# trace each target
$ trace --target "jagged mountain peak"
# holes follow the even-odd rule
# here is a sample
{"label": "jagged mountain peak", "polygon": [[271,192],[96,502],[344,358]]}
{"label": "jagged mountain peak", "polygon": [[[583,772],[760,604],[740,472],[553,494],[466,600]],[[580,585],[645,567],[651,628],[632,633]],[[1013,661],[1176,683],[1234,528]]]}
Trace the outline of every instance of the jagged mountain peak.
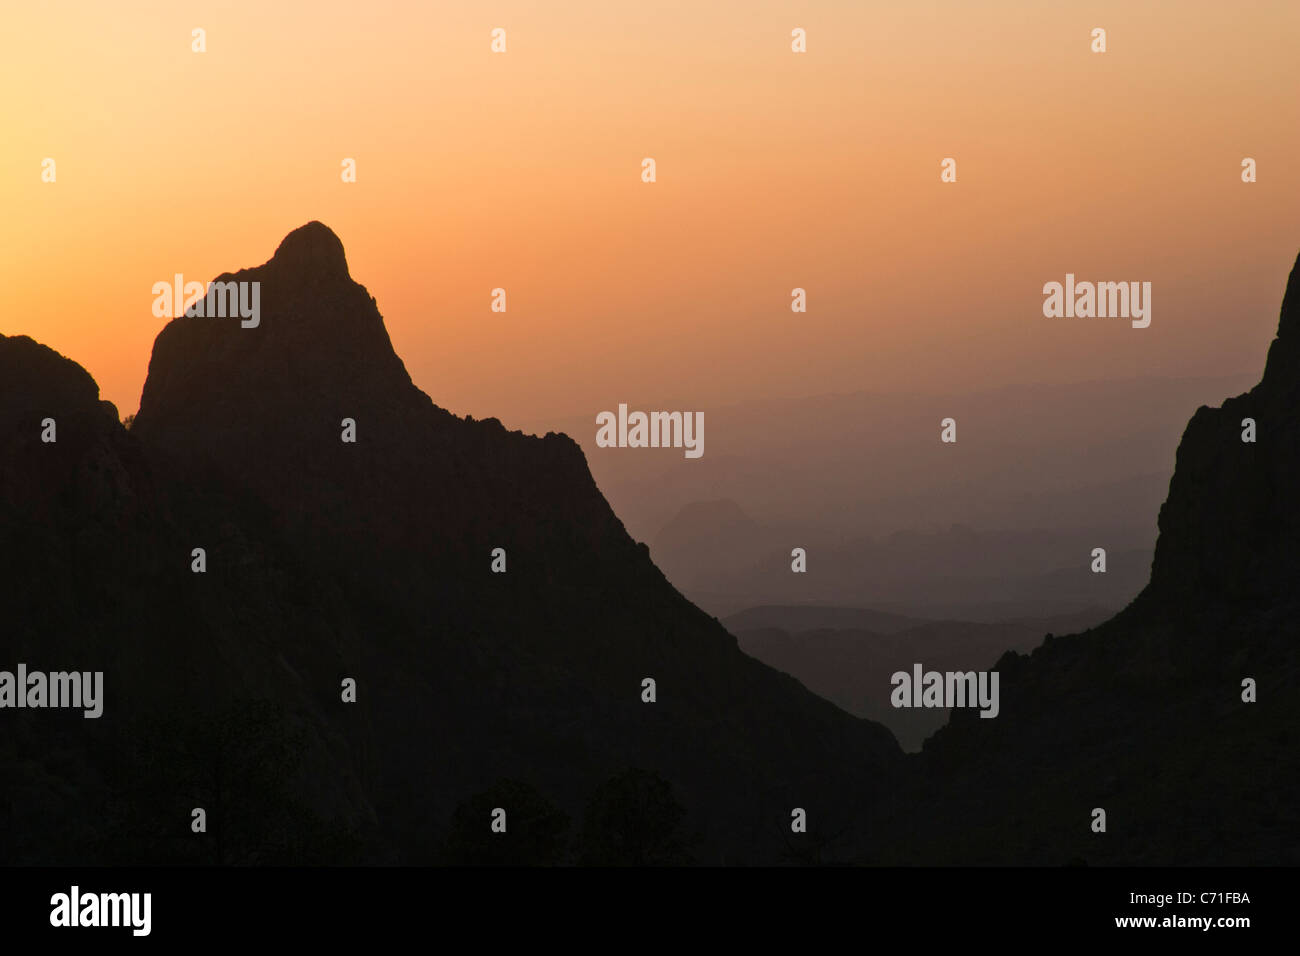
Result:
{"label": "jagged mountain peak", "polygon": [[1188,598],[1203,606],[1217,602],[1267,602],[1292,595],[1300,561],[1295,542],[1300,535],[1300,511],[1293,496],[1300,465],[1300,267],[1299,258],[1288,279],[1281,309],[1278,332],[1270,348],[1263,380],[1245,394],[1227,399],[1219,408],[1201,407],[1190,420],[1180,443],[1169,492],[1159,514],[1159,535],[1149,588],[1138,598],[1137,607],[1156,610],[1169,600]]}
{"label": "jagged mountain peak", "polygon": [[286,268],[350,278],[345,252],[342,242],[332,230],[320,222],[314,220],[293,230],[282,240],[270,262]]}
{"label": "jagged mountain peak", "polygon": [[[317,419],[337,428],[342,418],[369,414],[373,423],[377,410],[427,405],[429,400],[416,389],[394,349],[373,296],[349,276],[343,244],[327,226],[313,221],[286,236],[271,259],[261,265],[218,276],[213,282],[235,287],[241,311],[226,308],[224,316],[208,305],[204,314],[177,316],[162,329],[155,342],[137,421],[141,434],[168,444],[190,445],[193,432],[235,440],[267,433],[286,425],[312,429]],[[210,285],[205,306],[218,298]]]}
{"label": "jagged mountain peak", "polygon": [[1270,347],[1262,385],[1294,389],[1300,381],[1300,325],[1300,256],[1298,256],[1289,277],[1281,308],[1277,337]]}

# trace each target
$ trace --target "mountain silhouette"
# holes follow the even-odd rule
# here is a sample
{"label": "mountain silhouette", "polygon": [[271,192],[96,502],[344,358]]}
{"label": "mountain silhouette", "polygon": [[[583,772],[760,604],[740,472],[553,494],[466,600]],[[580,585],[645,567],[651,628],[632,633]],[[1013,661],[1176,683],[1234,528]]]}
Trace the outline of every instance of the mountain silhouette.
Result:
{"label": "mountain silhouette", "polygon": [[[138,414],[128,431],[82,368],[25,338],[0,338],[0,521],[7,543],[0,575],[9,620],[2,660],[53,670],[104,670],[105,714],[98,722],[56,712],[9,711],[0,799],[7,862],[425,862],[437,859],[455,811],[506,777],[536,789],[575,820],[601,784],[630,768],[659,775],[682,805],[700,862],[764,862],[780,857],[794,807],[814,807],[823,826],[852,833],[862,800],[877,794],[902,754],[888,730],[844,713],[738,649],[735,638],[673,589],[603,500],[576,442],[563,435],[530,436],[440,409],[414,385],[392,346],[373,297],[350,277],[342,243],[315,221],[290,233],[268,262],[217,279],[260,284],[260,321],[247,329],[237,317],[181,316],[168,323],[156,340]],[[213,829],[199,837],[189,827],[196,806],[209,811]],[[57,443],[40,441],[45,417],[57,420]],[[642,702],[644,678],[656,681],[656,702]],[[505,549],[506,573],[491,571],[496,548]],[[341,686],[356,681],[356,703],[342,701]],[[355,425],[355,442],[342,441],[345,418]]]}
{"label": "mountain silhouette", "polygon": [[[1185,432],[1161,517],[1150,583],[1122,613],[1093,629],[999,658],[1001,713],[989,721],[960,708],[917,754],[905,755],[884,727],[849,715],[739,650],[735,637],[674,590],[606,503],[576,442],[561,434],[534,437],[442,410],[414,385],[393,349],[374,299],[350,277],[342,244],[326,226],[313,222],[289,234],[266,264],[219,278],[260,284],[260,321],[195,316],[173,319],[157,337],[138,414],[129,430],[82,367],[26,337],[0,337],[0,669],[104,671],[104,716],[87,721],[78,710],[5,709],[0,744],[0,862],[38,864],[519,862],[769,862],[810,859],[879,863],[1300,863],[1291,797],[1300,785],[1296,477],[1300,463],[1300,261],[1291,275],[1262,382],[1246,394],[1195,414]],[[486,809],[518,804],[503,843],[493,844]],[[807,810],[811,850],[789,828],[794,808]],[[1256,420],[1256,442],[1242,442],[1243,417]],[[644,679],[655,680],[656,702],[642,701]],[[1106,832],[1093,831],[1094,810],[1106,810]],[[492,571],[494,550],[504,549],[506,572]],[[1255,682],[1257,702],[1243,702],[1243,682]]]}
{"label": "mountain silhouette", "polygon": [[[1009,652],[1000,659],[1002,713],[995,721],[961,710],[926,743],[919,759],[909,765],[888,837],[876,846],[877,859],[920,862],[1203,865],[1300,864],[1300,831],[1290,804],[1300,784],[1300,704],[1297,644],[1300,505],[1295,496],[1300,464],[1300,258],[1286,286],[1278,327],[1260,384],[1216,409],[1200,407],[1185,429],[1160,521],[1150,583],[1122,613],[1086,633],[1050,639],[1027,656]],[[1094,810],[1106,810],[1106,832],[1092,831]],[[1256,441],[1243,441],[1244,418],[1256,421]],[[1245,681],[1254,681],[1257,701],[1245,702]]]}

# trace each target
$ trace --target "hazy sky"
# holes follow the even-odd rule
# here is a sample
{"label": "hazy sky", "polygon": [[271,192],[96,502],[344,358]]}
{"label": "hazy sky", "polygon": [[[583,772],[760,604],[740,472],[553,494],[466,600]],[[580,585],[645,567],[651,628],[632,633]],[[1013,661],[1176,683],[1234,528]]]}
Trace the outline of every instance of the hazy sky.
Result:
{"label": "hazy sky", "polygon": [[[1231,373],[1262,368],[1285,278],[1300,245],[1300,2],[1192,2],[719,2],[199,3],[194,2],[9,4],[0,33],[0,333],[30,335],[85,365],[123,415],[135,411],[159,320],[151,314],[152,284],[180,272],[194,281],[265,261],[288,230],[317,218],[344,241],[353,276],[369,288],[416,383],[448,409],[515,423],[641,403],[702,409],[748,399],[842,391]],[[1138,331],[1122,320],[1044,318],[1042,286],[1070,272],[1082,279],[1152,281],[1152,326]],[[807,289],[808,314],[790,313],[790,290]],[[491,289],[507,289],[508,313],[489,311]],[[490,52],[492,27],[506,28],[508,53]],[[1241,183],[1241,159],[1258,160],[1258,183]],[[942,158],[956,158],[958,182],[940,183]],[[790,52],[792,28],[807,30],[807,54]],[[1107,53],[1090,52],[1092,28],[1107,29]],[[641,158],[656,159],[658,182],[641,183]],[[340,181],[342,158],[357,159],[357,183]],[[206,29],[207,53],[191,53],[192,28]],[[40,182],[44,157],[56,159],[57,183]]]}

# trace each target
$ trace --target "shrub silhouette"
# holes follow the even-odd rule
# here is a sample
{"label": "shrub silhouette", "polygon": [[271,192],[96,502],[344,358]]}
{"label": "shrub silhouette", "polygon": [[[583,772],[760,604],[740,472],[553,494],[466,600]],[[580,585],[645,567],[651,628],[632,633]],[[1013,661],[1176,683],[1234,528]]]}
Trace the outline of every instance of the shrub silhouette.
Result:
{"label": "shrub silhouette", "polygon": [[[443,862],[450,865],[471,866],[484,865],[553,866],[562,862],[567,848],[566,835],[570,825],[568,816],[551,803],[529,784],[523,781],[503,779],[488,789],[461,802],[453,813],[449,832],[443,846]],[[507,832],[495,832],[490,828],[495,807],[506,811]]]}
{"label": "shrub silhouette", "polygon": [[[179,708],[135,720],[116,753],[108,815],[100,842],[109,859],[128,859],[142,863],[239,865],[349,863],[360,859],[360,836],[348,826],[318,817],[298,796],[302,734],[276,702],[240,699],[213,713]],[[196,835],[191,828],[191,808],[205,808],[207,832]]]}

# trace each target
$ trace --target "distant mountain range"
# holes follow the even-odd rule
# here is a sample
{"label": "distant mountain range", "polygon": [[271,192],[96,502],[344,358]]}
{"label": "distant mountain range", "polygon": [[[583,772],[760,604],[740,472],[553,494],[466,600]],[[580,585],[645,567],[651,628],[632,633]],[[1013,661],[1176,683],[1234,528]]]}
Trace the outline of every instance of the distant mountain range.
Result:
{"label": "distant mountain range", "polygon": [[[596,447],[594,418],[521,422],[526,428],[564,430],[582,444],[598,484],[635,538],[649,542],[653,559],[673,584],[699,606],[722,617],[765,602],[891,605],[910,615],[980,619],[1070,614],[1094,604],[1117,610],[1133,599],[1147,580],[1157,532],[1155,518],[1168,486],[1179,430],[1191,408],[1248,383],[1241,374],[1214,378],[1144,378],[1064,384],[1024,384],[966,392],[857,392],[705,408],[710,438],[707,454],[694,462],[656,451],[634,454]],[[1091,576],[1086,558],[1096,546],[1108,550],[1108,574]],[[809,574],[791,577],[788,556],[795,546],[809,553]],[[939,422],[950,415],[957,420],[957,443],[940,443]],[[628,400],[653,405],[653,397],[628,396]],[[690,404],[675,395],[665,408]]]}

